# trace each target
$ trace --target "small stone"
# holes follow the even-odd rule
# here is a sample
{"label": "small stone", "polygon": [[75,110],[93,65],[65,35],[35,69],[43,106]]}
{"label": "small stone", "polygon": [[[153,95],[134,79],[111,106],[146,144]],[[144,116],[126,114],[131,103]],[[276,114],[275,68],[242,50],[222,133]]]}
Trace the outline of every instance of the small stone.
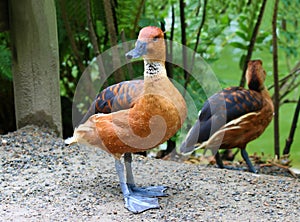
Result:
{"label": "small stone", "polygon": [[236,201],[240,201],[240,198],[239,197],[235,197],[234,200]]}
{"label": "small stone", "polygon": [[2,145],[5,146],[7,145],[8,141],[6,139],[2,139]]}

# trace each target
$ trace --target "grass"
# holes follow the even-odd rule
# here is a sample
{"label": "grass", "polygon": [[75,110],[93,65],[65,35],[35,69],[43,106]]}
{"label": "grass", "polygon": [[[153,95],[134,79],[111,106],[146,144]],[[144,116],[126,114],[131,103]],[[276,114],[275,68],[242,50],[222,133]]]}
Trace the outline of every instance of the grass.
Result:
{"label": "grass", "polygon": [[[236,51],[230,46],[226,46],[224,50],[220,59],[211,65],[212,68],[224,87],[238,85],[240,80],[241,74],[242,72],[239,67],[239,60],[241,53],[240,51]],[[258,154],[265,153],[263,154],[267,156],[274,157],[274,135],[273,120],[264,133],[257,139],[251,142],[247,146],[247,150],[249,154],[257,153]],[[280,148],[282,153],[285,145],[285,141],[289,133],[294,112],[296,104],[285,104],[280,107],[280,111],[279,115],[280,121]],[[263,62],[263,66],[267,73],[266,85],[271,85],[273,80],[272,67],[272,55],[268,52],[258,52],[253,54],[252,59],[261,59]],[[300,168],[300,121],[298,121],[297,127],[293,143],[291,147],[290,160],[291,158],[293,167]],[[282,76],[288,72],[285,63],[285,58],[281,55],[279,55],[279,70]],[[289,96],[293,99],[297,99],[299,95],[299,90],[294,90],[296,91]]]}

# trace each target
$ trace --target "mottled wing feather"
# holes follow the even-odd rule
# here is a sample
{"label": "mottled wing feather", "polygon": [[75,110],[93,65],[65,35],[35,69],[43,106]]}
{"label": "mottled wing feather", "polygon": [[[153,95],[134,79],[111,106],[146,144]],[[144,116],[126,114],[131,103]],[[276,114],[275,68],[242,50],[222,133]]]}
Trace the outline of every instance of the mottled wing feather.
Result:
{"label": "mottled wing feather", "polygon": [[137,98],[140,96],[143,90],[143,80],[134,80],[130,81],[125,81],[111,86],[106,88],[101,93],[100,92],[96,98],[96,112],[99,113],[110,113],[130,108],[135,100]]}
{"label": "mottled wing feather", "polygon": [[126,81],[116,84],[110,86],[106,88],[98,94],[85,115],[81,120],[80,124],[84,123],[89,117],[97,113],[110,113],[131,108],[134,104],[137,98],[141,95],[143,91],[143,87],[144,83],[143,80],[133,80],[131,81]]}
{"label": "mottled wing feather", "polygon": [[215,132],[221,127],[232,120],[240,117],[250,112],[254,112],[262,108],[262,100],[261,95],[254,91],[247,90],[241,87],[231,87],[225,89],[209,98],[204,105],[201,111],[199,118],[201,124],[199,133],[200,135],[198,142],[204,141],[208,139],[211,134]]}
{"label": "mottled wing feather", "polygon": [[[256,92],[247,90],[241,87],[231,87],[223,90],[219,93],[217,93],[210,97],[205,103],[202,109],[199,117],[200,121],[205,121],[210,119],[214,115],[221,115],[226,109],[226,123],[247,113],[259,110],[262,106],[262,99],[260,95]],[[227,108],[225,109],[224,104]]]}

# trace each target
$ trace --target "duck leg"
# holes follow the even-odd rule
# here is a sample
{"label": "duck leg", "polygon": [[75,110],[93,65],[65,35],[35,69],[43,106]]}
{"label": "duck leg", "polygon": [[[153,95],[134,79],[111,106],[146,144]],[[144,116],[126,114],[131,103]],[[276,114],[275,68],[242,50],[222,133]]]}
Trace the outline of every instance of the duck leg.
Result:
{"label": "duck leg", "polygon": [[224,168],[224,165],[219,153],[219,151],[217,151],[216,155],[215,153],[215,158],[217,166],[222,169]]}
{"label": "duck leg", "polygon": [[254,173],[258,173],[258,172],[252,164],[250,160],[247,152],[245,148],[242,148],[241,150],[241,154],[243,158],[248,166],[250,172]]}
{"label": "duck leg", "polygon": [[134,194],[147,197],[160,197],[166,196],[168,195],[163,192],[168,188],[164,186],[160,186],[142,187],[137,187],[135,184],[132,169],[131,162],[132,164],[132,154],[130,153],[125,153],[124,156],[124,160],[126,171],[126,175],[127,185],[128,187]]}
{"label": "duck leg", "polygon": [[132,192],[125,181],[124,170],[124,166],[119,159],[115,159],[115,167],[118,175],[123,196],[125,203],[125,207],[129,210],[134,213],[140,213],[149,209],[159,208],[158,200],[157,198],[145,197],[136,194]]}
{"label": "duck leg", "polygon": [[231,166],[224,165],[221,157],[218,151],[215,155],[215,158],[217,166],[221,169],[236,170],[244,170],[241,168],[239,168]]}
{"label": "duck leg", "polygon": [[240,170],[240,169],[225,165],[224,164],[220,155],[219,151],[217,151],[216,155],[215,153],[215,158],[217,166],[221,169],[236,170]]}

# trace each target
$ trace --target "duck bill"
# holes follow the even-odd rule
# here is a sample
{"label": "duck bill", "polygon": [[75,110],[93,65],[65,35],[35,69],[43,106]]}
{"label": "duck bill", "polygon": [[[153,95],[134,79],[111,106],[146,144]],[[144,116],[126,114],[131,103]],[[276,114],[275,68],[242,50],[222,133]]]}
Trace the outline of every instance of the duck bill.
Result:
{"label": "duck bill", "polygon": [[126,56],[129,60],[130,59],[138,58],[146,54],[147,52],[147,44],[146,42],[142,42],[138,40],[137,40],[136,44],[134,49],[133,49],[127,53],[126,52]]}

